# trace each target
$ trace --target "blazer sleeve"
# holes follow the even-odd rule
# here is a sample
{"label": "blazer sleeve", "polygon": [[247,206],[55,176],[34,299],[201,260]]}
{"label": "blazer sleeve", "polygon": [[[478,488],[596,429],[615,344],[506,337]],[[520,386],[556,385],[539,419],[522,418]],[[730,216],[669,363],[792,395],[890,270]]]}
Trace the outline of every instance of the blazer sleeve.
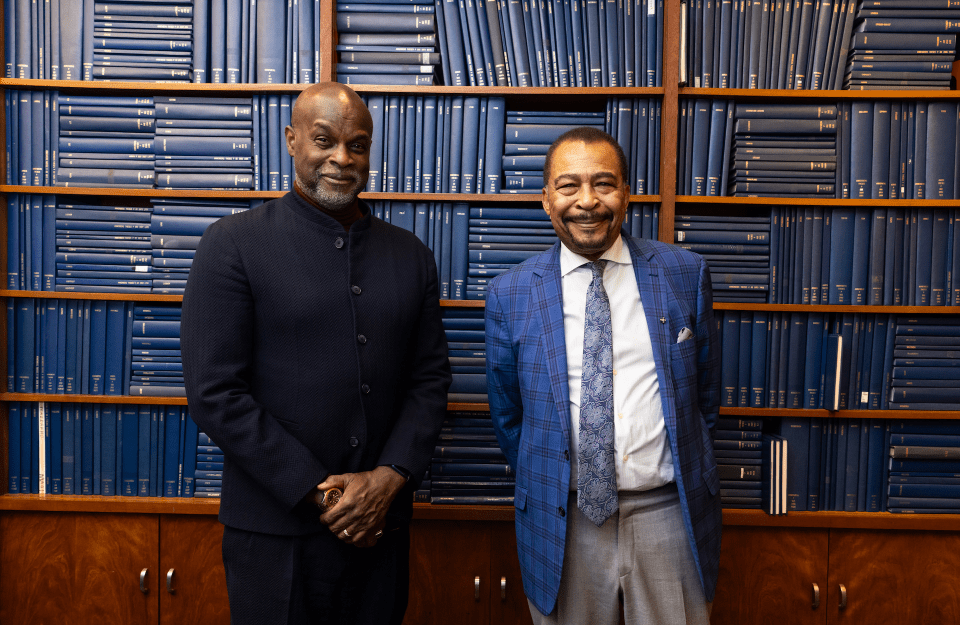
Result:
{"label": "blazer sleeve", "polygon": [[503,282],[496,279],[488,290],[485,307],[486,364],[489,402],[491,416],[499,443],[511,466],[516,473],[522,422],[523,408],[516,356],[513,349],[509,321],[502,308],[500,296],[500,287]]}
{"label": "blazer sleeve", "polygon": [[441,319],[437,272],[433,254],[423,246],[421,255],[425,285],[416,330],[407,343],[408,359],[408,372],[405,392],[401,400],[397,418],[378,460],[377,465],[396,465],[409,470],[416,487],[429,465],[446,412],[448,391],[451,381],[447,342]]}
{"label": "blazer sleeve", "polygon": [[287,431],[251,394],[251,375],[256,365],[253,347],[254,325],[253,296],[240,253],[228,229],[218,222],[209,227],[202,238],[195,257],[183,299],[181,330],[181,347],[185,384],[191,418],[221,447],[228,459],[240,467],[290,510],[314,487],[330,473],[301,441]]}
{"label": "blazer sleeve", "polygon": [[715,430],[719,411],[720,397],[720,349],[718,336],[713,314],[712,285],[709,270],[705,261],[698,256],[699,268],[699,281],[697,297],[697,324],[696,335],[698,339],[698,399],[700,412],[712,436]]}

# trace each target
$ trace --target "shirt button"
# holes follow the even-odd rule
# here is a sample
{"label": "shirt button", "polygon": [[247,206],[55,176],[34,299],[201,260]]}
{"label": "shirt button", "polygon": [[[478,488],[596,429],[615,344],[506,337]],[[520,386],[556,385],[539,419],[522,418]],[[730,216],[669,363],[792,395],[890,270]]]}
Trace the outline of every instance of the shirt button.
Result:
{"label": "shirt button", "polygon": [[618,413],[618,417],[619,419],[623,419],[623,415],[622,413]]}
{"label": "shirt button", "polygon": [[351,286],[351,290],[355,295],[359,295],[361,292],[361,288],[356,285]]}
{"label": "shirt button", "polygon": [[563,507],[562,506],[558,508],[558,512],[561,517],[564,517],[565,515],[565,511]]}
{"label": "shirt button", "polygon": [[337,237],[334,243],[335,247],[338,249],[342,248],[344,244],[344,241],[342,237]]}
{"label": "shirt button", "polygon": [[364,394],[369,394],[370,392],[370,388],[368,384],[362,384],[361,389]]}
{"label": "shirt button", "polygon": [[356,437],[352,437],[349,439],[349,443],[351,447],[356,447],[359,445],[359,441]]}
{"label": "shirt button", "polygon": [[624,455],[623,458],[623,462],[625,463],[627,462],[629,457],[628,455]]}
{"label": "shirt button", "polygon": [[613,369],[612,372],[613,375],[617,375],[617,373],[618,373],[616,369]]}
{"label": "shirt button", "polygon": [[367,338],[363,334],[359,334],[357,338],[359,343],[361,344],[365,344],[367,342]]}

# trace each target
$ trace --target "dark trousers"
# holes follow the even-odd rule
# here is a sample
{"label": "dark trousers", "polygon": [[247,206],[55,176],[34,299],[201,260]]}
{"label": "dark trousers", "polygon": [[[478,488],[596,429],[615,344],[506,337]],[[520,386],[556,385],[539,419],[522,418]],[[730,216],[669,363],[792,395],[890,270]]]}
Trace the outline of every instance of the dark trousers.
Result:
{"label": "dark trousers", "polygon": [[409,528],[404,526],[399,529],[386,532],[373,548],[359,548],[344,544],[328,531],[305,536],[282,536],[263,534],[225,527],[222,546],[232,625],[367,625],[401,624],[407,606],[409,586]]}

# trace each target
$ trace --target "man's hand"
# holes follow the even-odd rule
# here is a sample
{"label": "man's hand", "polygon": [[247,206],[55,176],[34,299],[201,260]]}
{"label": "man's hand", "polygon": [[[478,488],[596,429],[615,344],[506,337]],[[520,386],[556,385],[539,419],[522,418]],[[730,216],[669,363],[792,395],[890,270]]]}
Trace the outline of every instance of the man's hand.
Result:
{"label": "man's hand", "polygon": [[323,490],[336,487],[343,491],[340,501],[331,509],[318,518],[341,540],[359,547],[369,547],[375,545],[385,525],[385,515],[395,497],[406,483],[405,479],[390,467],[380,466],[371,471],[339,475],[330,475],[316,488]]}

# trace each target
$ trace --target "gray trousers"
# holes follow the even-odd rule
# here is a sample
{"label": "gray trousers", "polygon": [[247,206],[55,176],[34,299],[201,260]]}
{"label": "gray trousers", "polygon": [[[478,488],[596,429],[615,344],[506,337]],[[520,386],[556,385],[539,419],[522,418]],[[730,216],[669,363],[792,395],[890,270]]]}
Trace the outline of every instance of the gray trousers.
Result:
{"label": "gray trousers", "polygon": [[550,615],[544,616],[530,603],[531,614],[536,625],[616,625],[620,622],[621,604],[626,625],[708,625],[711,604],[706,602],[699,575],[683,521],[678,492],[674,483],[650,491],[618,493],[619,510],[598,528],[578,510],[575,491],[570,494],[564,560],[557,606]]}

